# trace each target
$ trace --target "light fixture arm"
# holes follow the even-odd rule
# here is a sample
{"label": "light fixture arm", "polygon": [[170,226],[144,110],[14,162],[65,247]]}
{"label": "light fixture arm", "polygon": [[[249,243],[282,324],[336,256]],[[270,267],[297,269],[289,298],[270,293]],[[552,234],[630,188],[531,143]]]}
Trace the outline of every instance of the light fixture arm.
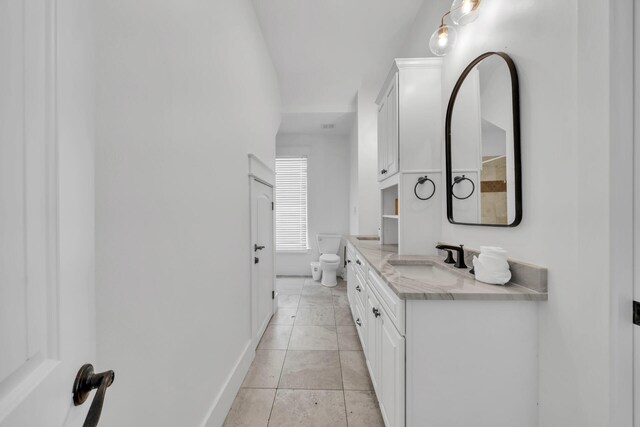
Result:
{"label": "light fixture arm", "polygon": [[449,15],[450,15],[451,11],[450,10],[448,11],[443,15],[441,19],[441,23],[440,27],[444,27],[445,26],[444,21],[445,17]]}

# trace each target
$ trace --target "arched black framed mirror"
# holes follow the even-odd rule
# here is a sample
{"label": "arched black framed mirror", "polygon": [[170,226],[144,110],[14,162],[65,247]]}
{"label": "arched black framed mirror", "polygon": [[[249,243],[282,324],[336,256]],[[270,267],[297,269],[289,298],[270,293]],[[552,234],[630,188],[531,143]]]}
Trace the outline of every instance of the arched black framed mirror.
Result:
{"label": "arched black framed mirror", "polygon": [[522,194],[521,171],[519,92],[519,83],[514,61],[504,52],[487,52],[474,60],[466,67],[455,85],[448,104],[445,126],[446,150],[447,215],[450,222],[455,224],[503,227],[513,227],[518,225],[522,218]]}

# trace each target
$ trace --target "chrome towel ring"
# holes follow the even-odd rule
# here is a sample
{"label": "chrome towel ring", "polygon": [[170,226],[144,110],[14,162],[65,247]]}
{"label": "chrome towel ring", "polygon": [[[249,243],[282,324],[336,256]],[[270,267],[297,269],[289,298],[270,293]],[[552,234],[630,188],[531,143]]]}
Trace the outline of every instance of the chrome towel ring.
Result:
{"label": "chrome towel ring", "polygon": [[[475,183],[464,175],[460,176],[456,176],[453,181],[452,188],[451,192],[453,196],[454,197],[459,200],[465,200],[469,198],[474,194],[475,190]],[[453,190],[456,184],[458,184],[461,182],[465,181],[465,180],[470,182],[472,186],[472,189],[470,193],[465,197],[461,197],[457,196]]]}
{"label": "chrome towel ring", "polygon": [[[431,199],[434,195],[436,190],[436,186],[433,180],[427,177],[429,176],[419,177],[415,186],[414,187],[414,193],[416,197],[420,200],[427,200]],[[419,196],[417,191],[418,185],[421,185],[428,181],[432,184],[432,189],[431,193],[428,197],[424,198]]]}

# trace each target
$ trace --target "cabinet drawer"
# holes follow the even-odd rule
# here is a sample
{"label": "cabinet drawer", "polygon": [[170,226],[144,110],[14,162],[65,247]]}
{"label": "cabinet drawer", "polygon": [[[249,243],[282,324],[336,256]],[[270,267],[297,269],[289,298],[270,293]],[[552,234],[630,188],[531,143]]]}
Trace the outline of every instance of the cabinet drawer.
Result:
{"label": "cabinet drawer", "polygon": [[364,350],[366,346],[366,340],[365,342],[366,334],[366,319],[364,315],[364,309],[359,305],[361,304],[357,303],[352,306],[352,312],[354,319],[355,326],[358,333],[361,344]]}
{"label": "cabinet drawer", "polygon": [[362,277],[367,278],[368,266],[364,258],[357,251],[354,255],[355,261],[356,266],[355,264],[356,271],[359,271]]}
{"label": "cabinet drawer", "polygon": [[374,288],[381,303],[400,334],[404,336],[405,332],[405,301],[400,299],[390,290],[388,286],[373,270],[369,270],[369,286]]}

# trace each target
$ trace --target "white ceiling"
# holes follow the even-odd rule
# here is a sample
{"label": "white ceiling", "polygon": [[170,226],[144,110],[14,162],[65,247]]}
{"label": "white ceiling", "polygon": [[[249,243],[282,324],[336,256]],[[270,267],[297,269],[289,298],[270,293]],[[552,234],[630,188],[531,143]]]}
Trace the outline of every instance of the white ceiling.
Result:
{"label": "white ceiling", "polygon": [[423,0],[253,0],[261,26],[277,71],[285,116],[290,113],[329,112],[346,112],[355,110],[355,96],[363,79],[369,74],[386,73],[392,59],[406,38],[409,29]]}

